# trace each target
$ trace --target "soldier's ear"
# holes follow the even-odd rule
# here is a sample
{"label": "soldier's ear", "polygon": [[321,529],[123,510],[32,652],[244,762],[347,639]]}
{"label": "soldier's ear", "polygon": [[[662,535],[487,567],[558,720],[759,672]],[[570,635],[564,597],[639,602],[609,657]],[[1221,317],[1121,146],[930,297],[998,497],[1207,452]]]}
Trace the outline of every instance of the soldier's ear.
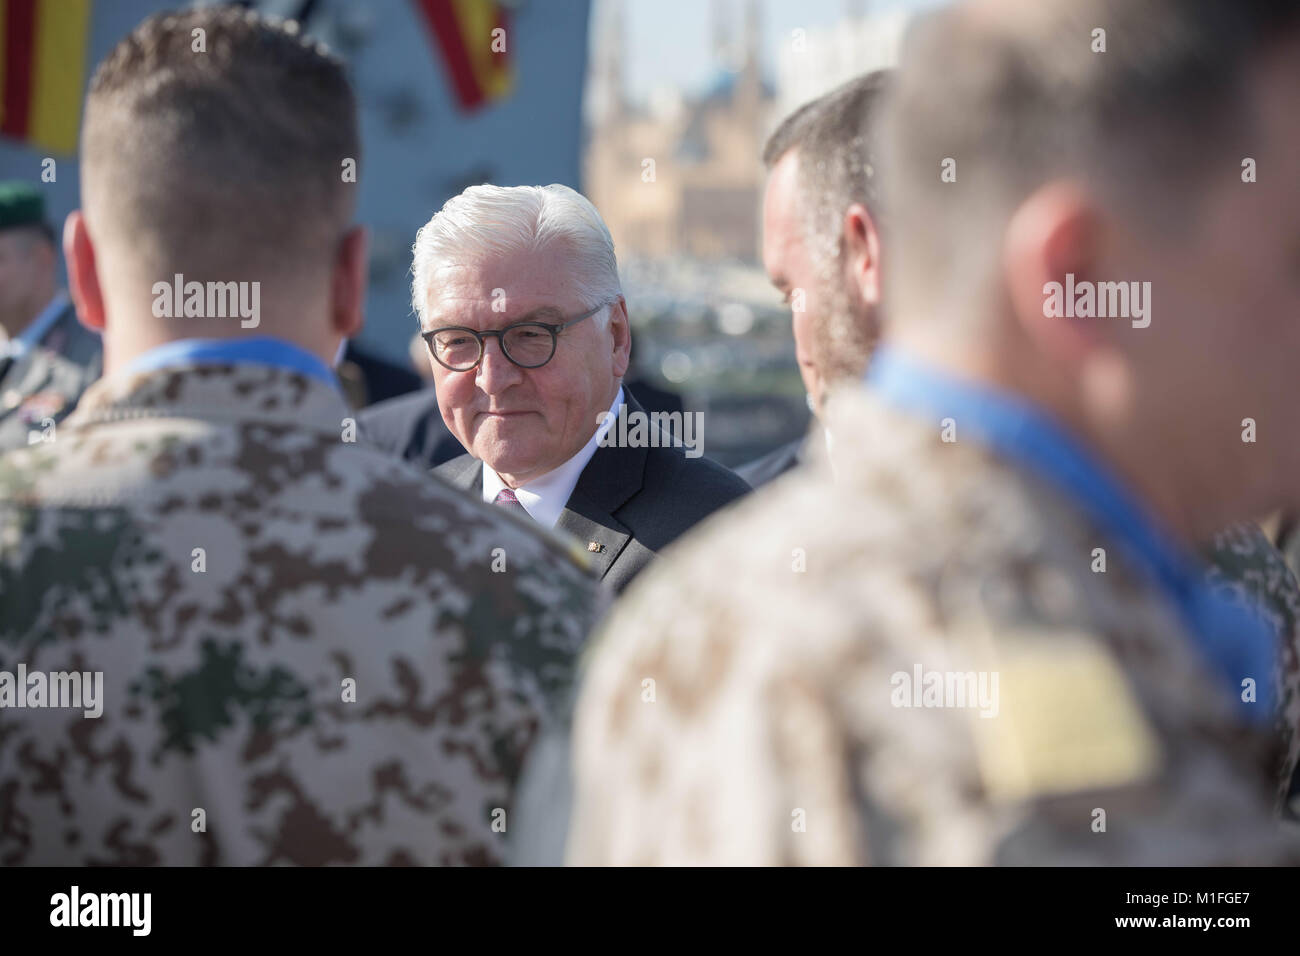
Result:
{"label": "soldier's ear", "polygon": [[73,210],[65,221],[63,233],[63,249],[66,262],[71,294],[79,320],[87,327],[96,331],[103,330],[105,323],[105,312],[102,293],[97,275],[95,250],[81,210]]}
{"label": "soldier's ear", "polygon": [[339,245],[332,275],[330,311],[334,332],[350,339],[361,331],[364,320],[364,304],[366,289],[368,236],[365,227],[357,226],[346,232]]}
{"label": "soldier's ear", "polygon": [[864,205],[854,202],[845,213],[842,225],[841,244],[847,280],[856,291],[862,303],[871,308],[878,308],[881,303],[881,282],[882,278],[880,237],[876,221]]}
{"label": "soldier's ear", "polygon": [[1005,231],[1002,246],[1002,270],[1006,291],[1018,326],[1044,360],[1067,368],[1079,365],[1104,343],[1104,328],[1093,320],[1069,318],[1055,306],[1060,296],[1054,297],[1052,289],[1063,289],[1068,276],[1091,280],[1096,270],[1100,226],[1095,202],[1078,187],[1071,183],[1051,183],[1037,189],[1016,208]]}

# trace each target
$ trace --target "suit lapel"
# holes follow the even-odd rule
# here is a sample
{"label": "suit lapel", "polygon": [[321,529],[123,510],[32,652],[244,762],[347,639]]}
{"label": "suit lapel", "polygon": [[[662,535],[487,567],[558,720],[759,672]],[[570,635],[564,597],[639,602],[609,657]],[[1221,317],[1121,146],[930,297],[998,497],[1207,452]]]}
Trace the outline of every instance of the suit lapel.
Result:
{"label": "suit lapel", "polygon": [[[576,538],[587,551],[594,569],[603,577],[632,538],[632,531],[615,518],[614,513],[642,489],[647,453],[646,447],[630,448],[611,445],[597,448],[581,475],[574,490],[561,513],[555,527]],[[458,488],[478,495],[482,490],[482,462],[468,453],[436,467],[433,473]],[[634,412],[645,413],[639,404],[625,389],[625,405],[619,410],[621,419]],[[615,435],[627,433],[616,420],[611,430]]]}
{"label": "suit lapel", "polygon": [[432,468],[432,473],[456,487],[466,491],[482,493],[482,462],[467,453]]}
{"label": "suit lapel", "polygon": [[586,551],[593,569],[602,579],[631,539],[631,532],[609,515],[594,507],[576,489],[557,521],[556,529],[574,537]]}
{"label": "suit lapel", "polygon": [[[586,547],[594,568],[603,577],[631,539],[632,532],[615,517],[614,513],[642,489],[647,452],[645,447],[630,448],[612,445],[598,447],[582,473],[574,490],[560,516],[556,526],[577,538]],[[625,405],[619,410],[621,419],[633,412],[645,413],[630,393],[625,390]],[[617,420],[610,430],[614,435],[625,434]]]}

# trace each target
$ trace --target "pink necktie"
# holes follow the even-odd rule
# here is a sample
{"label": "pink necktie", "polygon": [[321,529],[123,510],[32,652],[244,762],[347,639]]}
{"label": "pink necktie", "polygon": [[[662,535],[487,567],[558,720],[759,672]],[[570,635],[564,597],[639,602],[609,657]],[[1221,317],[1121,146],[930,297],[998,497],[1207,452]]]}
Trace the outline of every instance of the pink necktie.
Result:
{"label": "pink necktie", "polygon": [[502,488],[498,493],[493,502],[497,506],[510,510],[515,511],[524,517],[530,517],[527,511],[524,507],[518,500],[513,490],[506,488]]}

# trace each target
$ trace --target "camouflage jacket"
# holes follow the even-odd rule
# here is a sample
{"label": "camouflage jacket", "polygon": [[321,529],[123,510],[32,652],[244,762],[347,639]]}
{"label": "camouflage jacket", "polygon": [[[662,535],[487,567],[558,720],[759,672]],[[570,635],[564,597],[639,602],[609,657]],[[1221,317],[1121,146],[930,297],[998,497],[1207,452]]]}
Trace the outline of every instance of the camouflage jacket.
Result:
{"label": "camouflage jacket", "polygon": [[[596,584],[570,547],[359,443],[341,396],[317,380],[266,365],[176,367],[99,381],[51,441],[0,457],[0,706],[5,674],[83,675],[82,697],[100,679],[99,717],[68,706],[36,708],[35,685],[0,709],[0,864],[498,863],[518,766],[557,696],[564,694],[596,609]],[[46,704],[76,699],[67,676],[57,701],[50,676]]]}
{"label": "camouflage jacket", "polygon": [[1286,560],[1257,525],[1242,522],[1216,534],[1205,554],[1210,563],[1209,578],[1216,587],[1235,600],[1258,609],[1279,638],[1279,657],[1274,679],[1278,702],[1276,727],[1280,743],[1277,764],[1279,811],[1289,820],[1300,819],[1300,718],[1300,589]]}
{"label": "camouflage jacket", "polygon": [[833,480],[824,468],[801,469],[706,525],[628,593],[592,649],[574,720],[575,801],[567,858],[575,863],[844,864],[1244,864],[1296,859],[1295,845],[1272,818],[1276,736],[1241,722],[1232,696],[1210,678],[1175,613],[1075,505],[973,442],[943,443],[939,427],[882,407],[868,394],[855,394],[832,409],[831,429],[854,440],[836,443]]}

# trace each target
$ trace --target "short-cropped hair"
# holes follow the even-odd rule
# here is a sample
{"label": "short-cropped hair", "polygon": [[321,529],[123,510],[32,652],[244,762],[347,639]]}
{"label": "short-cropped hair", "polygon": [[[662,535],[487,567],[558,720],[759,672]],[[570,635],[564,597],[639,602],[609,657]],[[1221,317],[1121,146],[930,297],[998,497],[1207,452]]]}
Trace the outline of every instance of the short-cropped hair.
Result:
{"label": "short-cropped hair", "polygon": [[271,19],[234,7],[206,7],[151,16],[112,49],[92,78],[83,121],[82,176],[87,219],[96,238],[108,234],[130,249],[131,260],[160,274],[174,270],[198,273],[255,264],[261,272],[325,266],[355,212],[355,177],[344,176],[361,162],[355,98],[341,61],[301,33],[296,23]]}
{"label": "short-cropped hair", "polygon": [[[1295,36],[1300,26],[1300,3],[1290,0],[1005,0],[958,4],[922,17],[908,34],[883,123],[885,194],[891,213],[890,287],[901,297],[936,295],[959,299],[970,295],[972,281],[986,280],[1006,222],[1019,203],[1045,182],[1067,177],[1083,182],[1118,208],[1133,208],[1153,229],[1179,229],[1207,175],[1236,176],[1240,171],[1240,144],[1254,121],[1248,102],[1250,67],[1272,44]],[[940,177],[946,163],[955,181]]]}
{"label": "short-cropped hair", "polygon": [[798,187],[804,214],[805,236],[816,261],[825,267],[839,259],[843,216],[851,205],[862,204],[880,226],[882,203],[878,172],[878,143],[873,129],[891,72],[879,70],[859,76],[799,107],[780,123],[764,146],[763,161],[769,170],[793,151],[798,158]]}

